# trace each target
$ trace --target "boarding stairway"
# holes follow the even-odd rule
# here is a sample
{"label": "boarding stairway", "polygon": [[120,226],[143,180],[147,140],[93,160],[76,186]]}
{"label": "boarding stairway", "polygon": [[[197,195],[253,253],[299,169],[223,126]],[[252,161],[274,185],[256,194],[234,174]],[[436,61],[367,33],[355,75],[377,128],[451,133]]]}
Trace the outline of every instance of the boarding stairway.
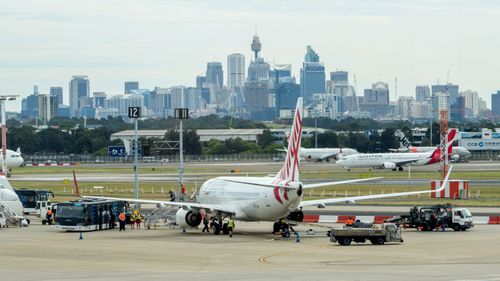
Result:
{"label": "boarding stairway", "polygon": [[12,225],[21,226],[21,221],[19,217],[6,205],[4,205],[1,201],[0,203],[0,213],[2,213],[6,220],[6,226]]}
{"label": "boarding stairway", "polygon": [[162,206],[160,205],[159,207],[155,209],[150,213],[146,215],[145,214],[144,221],[145,227],[149,229],[150,229],[152,225],[155,229],[158,222],[163,222],[164,224],[168,224],[170,220],[171,221],[175,222],[175,215],[179,207],[175,206]]}

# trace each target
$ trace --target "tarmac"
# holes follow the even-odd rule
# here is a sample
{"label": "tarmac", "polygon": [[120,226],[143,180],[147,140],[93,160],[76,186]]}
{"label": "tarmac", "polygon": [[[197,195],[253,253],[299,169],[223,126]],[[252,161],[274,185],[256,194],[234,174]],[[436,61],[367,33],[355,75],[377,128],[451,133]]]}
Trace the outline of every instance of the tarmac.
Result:
{"label": "tarmac", "polygon": [[[79,233],[60,232],[52,226],[43,226],[36,221],[28,228],[16,228],[0,229],[0,280],[204,280],[412,280],[500,280],[500,225],[478,226],[467,232],[419,232],[411,230],[403,232],[404,242],[379,246],[368,244],[354,244],[350,246],[339,246],[330,242],[326,234],[327,227],[304,225],[296,228],[302,233],[301,243],[295,243],[295,238],[286,239],[270,235],[272,223],[254,223],[236,222],[236,232],[232,239],[227,236],[202,233],[200,229],[190,229],[184,234],[177,228],[162,227],[155,230],[129,230],[122,232],[111,230],[83,233],[83,240],[79,240]],[[307,235],[304,231],[310,228],[316,229],[316,235]]]}

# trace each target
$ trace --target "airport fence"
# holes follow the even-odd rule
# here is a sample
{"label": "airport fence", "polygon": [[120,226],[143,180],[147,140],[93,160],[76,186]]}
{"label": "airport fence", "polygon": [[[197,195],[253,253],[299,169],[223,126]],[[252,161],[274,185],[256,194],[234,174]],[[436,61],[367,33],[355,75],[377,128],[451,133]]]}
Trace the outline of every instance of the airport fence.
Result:
{"label": "airport fence", "polygon": [[[106,164],[133,163],[135,157],[131,156],[120,157],[98,156],[87,154],[77,155],[73,154],[69,155],[55,154],[44,154],[42,155],[23,155],[26,164],[36,165],[40,165],[73,164],[79,163],[82,164]],[[243,161],[278,161],[283,160],[283,155],[280,153],[262,153],[258,154],[231,154],[209,155],[184,155],[184,162],[192,162]],[[139,156],[139,163],[172,163],[179,162],[179,154],[174,155],[141,156]]]}

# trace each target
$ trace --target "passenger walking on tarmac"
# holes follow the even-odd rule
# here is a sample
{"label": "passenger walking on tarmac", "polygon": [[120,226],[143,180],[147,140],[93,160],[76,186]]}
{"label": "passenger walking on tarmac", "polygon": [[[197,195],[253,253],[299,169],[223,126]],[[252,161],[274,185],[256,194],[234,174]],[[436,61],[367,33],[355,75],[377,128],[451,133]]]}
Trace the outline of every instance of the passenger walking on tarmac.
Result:
{"label": "passenger walking on tarmac", "polygon": [[49,207],[48,211],[47,209],[46,218],[48,225],[52,225],[52,214],[53,214],[51,209]]}
{"label": "passenger walking on tarmac", "polygon": [[209,221],[207,215],[205,215],[203,219],[204,228],[203,228],[202,232],[205,232],[205,229],[207,233],[211,232],[209,230]]}
{"label": "passenger walking on tarmac", "polygon": [[235,228],[235,224],[234,221],[230,215],[227,225],[227,228],[229,233],[229,237],[232,237],[233,233],[233,229]]}
{"label": "passenger walking on tarmac", "polygon": [[121,212],[119,216],[119,231],[125,231],[125,225],[126,217],[124,213],[125,212]]}

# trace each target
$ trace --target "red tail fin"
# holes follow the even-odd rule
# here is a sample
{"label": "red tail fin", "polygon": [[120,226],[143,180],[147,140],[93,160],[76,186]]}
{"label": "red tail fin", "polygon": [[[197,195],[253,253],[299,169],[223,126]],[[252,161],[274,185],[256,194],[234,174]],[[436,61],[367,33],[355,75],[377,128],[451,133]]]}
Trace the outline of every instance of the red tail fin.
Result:
{"label": "red tail fin", "polygon": [[452,155],[453,143],[457,134],[457,130],[455,129],[451,129],[447,136],[447,143],[448,151],[448,155]]}
{"label": "red tail fin", "polygon": [[73,170],[73,177],[75,192],[78,197],[81,197],[79,190],[77,181],[76,177],[75,170]]}
{"label": "red tail fin", "polygon": [[277,179],[283,180],[288,182],[293,181],[299,181],[299,171],[300,169],[299,156],[300,158],[299,151],[301,143],[302,127],[302,116],[303,98],[298,98],[291,132],[289,139],[286,158],[283,166],[276,176]]}

